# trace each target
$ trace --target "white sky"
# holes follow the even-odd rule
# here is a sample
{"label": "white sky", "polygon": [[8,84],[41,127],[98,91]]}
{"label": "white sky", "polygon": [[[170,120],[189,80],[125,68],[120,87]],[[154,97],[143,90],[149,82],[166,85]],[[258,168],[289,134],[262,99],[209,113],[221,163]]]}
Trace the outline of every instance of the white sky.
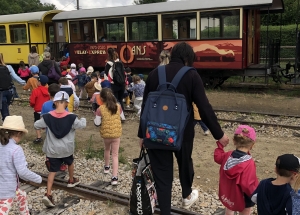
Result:
{"label": "white sky", "polygon": [[[79,0],[79,4],[81,9],[101,8],[105,7],[120,6],[129,5],[133,4],[133,0]],[[41,0],[42,3],[51,3],[55,5],[56,5],[57,9],[62,10],[72,10],[76,9],[76,4],[77,0]],[[175,0],[171,0],[169,1],[173,1]]]}

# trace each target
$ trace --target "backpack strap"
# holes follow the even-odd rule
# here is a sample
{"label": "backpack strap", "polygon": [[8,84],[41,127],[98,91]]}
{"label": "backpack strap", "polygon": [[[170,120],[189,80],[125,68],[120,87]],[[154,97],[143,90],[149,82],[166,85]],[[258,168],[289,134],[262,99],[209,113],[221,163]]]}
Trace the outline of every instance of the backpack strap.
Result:
{"label": "backpack strap", "polygon": [[158,85],[159,89],[167,89],[166,74],[165,65],[161,65],[163,66],[159,66],[158,69],[159,87]]}
{"label": "backpack strap", "polygon": [[194,70],[194,68],[186,66],[185,66],[181,68],[178,72],[173,79],[171,83],[171,87],[172,86],[176,89],[180,81],[187,71],[192,70]]}

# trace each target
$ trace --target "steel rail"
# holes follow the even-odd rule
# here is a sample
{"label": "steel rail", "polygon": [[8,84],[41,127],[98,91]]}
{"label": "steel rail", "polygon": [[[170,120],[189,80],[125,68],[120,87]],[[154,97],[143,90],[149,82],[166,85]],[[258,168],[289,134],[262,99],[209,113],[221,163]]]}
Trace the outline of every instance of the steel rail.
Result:
{"label": "steel rail", "polygon": [[[111,191],[96,187],[89,185],[80,184],[75,187],[71,188],[67,188],[67,180],[62,179],[58,178],[55,178],[54,181],[53,185],[58,188],[70,192],[74,191],[84,196],[88,196],[94,199],[101,200],[109,200],[124,206],[129,206],[129,201],[130,196],[126,195]],[[174,215],[200,215],[200,214],[183,209],[178,208],[174,207],[171,207],[171,214]],[[35,172],[38,174],[42,177],[42,181],[47,184],[48,177],[46,174]],[[157,206],[154,212],[159,214],[160,211],[159,206]]]}
{"label": "steel rail", "polygon": [[[271,127],[278,127],[292,129],[296,130],[300,130],[300,126],[290,125],[279,124],[269,123],[260,122],[252,121],[236,120],[232,119],[228,119],[218,118],[219,121],[230,122],[234,123],[247,124],[259,125],[263,125]],[[256,112],[248,111],[250,112],[244,111],[234,110],[218,109],[214,109],[215,112],[234,112],[248,114],[254,114],[265,115],[275,117],[287,117],[300,118],[300,116],[298,115],[290,115],[280,114],[270,113],[260,112]],[[87,109],[91,109],[91,106],[85,105],[80,105],[79,108]],[[124,112],[134,113],[136,111],[129,109],[125,109]],[[23,102],[28,102],[28,100],[17,100]]]}
{"label": "steel rail", "polygon": [[259,112],[248,111],[238,110],[230,110],[218,108],[214,108],[212,109],[216,112],[226,112],[230,113],[231,112],[235,112],[245,114],[252,114],[265,115],[275,117],[287,117],[300,118],[300,115],[281,114],[275,113]]}
{"label": "steel rail", "polygon": [[300,126],[286,125],[281,124],[267,123],[259,122],[249,121],[239,120],[223,119],[218,118],[219,121],[221,121],[235,123],[245,124],[262,125],[272,127],[278,127],[291,129],[296,130],[300,130]]}
{"label": "steel rail", "polygon": [[[230,110],[219,108],[214,108],[213,110],[216,112],[233,112],[245,114],[253,114],[264,115],[276,117],[287,117],[300,118],[300,115],[281,114],[276,113],[258,112],[249,111],[239,110]],[[91,109],[92,107],[88,105],[80,105],[79,108],[87,109]],[[27,99],[15,99],[15,101],[22,102],[29,102],[29,100]],[[124,112],[134,112],[133,110],[129,109],[125,109]]]}

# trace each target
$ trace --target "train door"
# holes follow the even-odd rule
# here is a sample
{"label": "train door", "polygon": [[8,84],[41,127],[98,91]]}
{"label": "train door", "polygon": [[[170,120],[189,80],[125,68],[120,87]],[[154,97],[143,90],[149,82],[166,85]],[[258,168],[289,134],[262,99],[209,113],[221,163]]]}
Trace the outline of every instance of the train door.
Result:
{"label": "train door", "polygon": [[46,30],[46,41],[47,45],[49,43],[53,43],[55,40],[54,28],[54,24],[52,23],[47,23],[45,24]]}
{"label": "train door", "polygon": [[246,58],[247,66],[248,66],[259,63],[259,51],[260,23],[260,16],[258,11],[256,10],[248,10],[247,17],[247,22],[246,31],[247,37],[246,35],[247,41],[247,60]]}

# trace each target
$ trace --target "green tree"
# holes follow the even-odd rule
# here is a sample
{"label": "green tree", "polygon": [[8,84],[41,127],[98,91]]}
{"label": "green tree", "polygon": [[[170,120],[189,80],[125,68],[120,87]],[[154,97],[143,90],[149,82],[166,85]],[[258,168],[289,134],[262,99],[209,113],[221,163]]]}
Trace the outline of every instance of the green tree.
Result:
{"label": "green tree", "polygon": [[134,0],[134,4],[138,4],[136,5],[141,4],[145,4],[154,3],[163,2],[167,2],[167,0]]}
{"label": "green tree", "polygon": [[284,25],[295,24],[297,21],[297,16],[298,18],[298,22],[300,21],[299,18],[300,18],[299,13],[300,11],[297,11],[298,7],[298,1],[300,1],[300,0],[283,0],[284,6],[284,12],[282,15],[282,21],[281,18],[281,14],[271,14],[268,16],[267,14],[262,16],[261,20],[261,24],[264,25]]}
{"label": "green tree", "polygon": [[14,1],[8,0],[0,0],[0,6],[1,4],[0,11],[0,15],[15,14],[20,13],[24,13],[41,11],[45,11],[52,10],[56,9],[56,6],[54,4],[44,3],[44,4],[39,1],[41,0],[12,0]]}

